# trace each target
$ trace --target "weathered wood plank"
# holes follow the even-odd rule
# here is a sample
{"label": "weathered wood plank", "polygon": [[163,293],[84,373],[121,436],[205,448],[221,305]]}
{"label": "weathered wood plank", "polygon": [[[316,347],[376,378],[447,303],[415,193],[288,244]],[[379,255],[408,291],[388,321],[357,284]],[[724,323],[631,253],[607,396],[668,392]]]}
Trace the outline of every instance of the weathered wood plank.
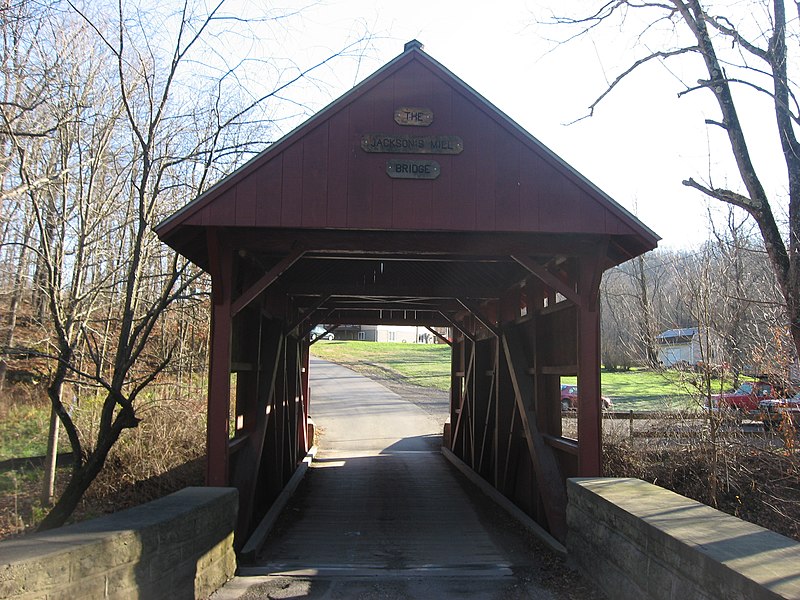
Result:
{"label": "weathered wood plank", "polygon": [[566,493],[564,480],[552,448],[546,444],[539,429],[535,412],[531,405],[534,395],[532,381],[525,371],[526,357],[519,333],[514,326],[504,328],[502,338],[503,347],[512,384],[532,463],[536,476],[539,490],[544,507],[550,531],[557,539],[564,541],[566,534]]}
{"label": "weathered wood plank", "polygon": [[233,278],[233,252],[216,228],[208,228],[207,238],[212,285],[211,341],[209,360],[209,376],[206,481],[209,486],[228,486],[228,431],[230,399],[231,329],[230,307]]}
{"label": "weathered wood plank", "polygon": [[238,516],[236,540],[246,540],[253,523],[254,505],[264,451],[265,441],[272,410],[279,360],[284,338],[280,322],[272,321],[265,328],[262,320],[262,333],[258,356],[259,372],[256,401],[251,414],[248,419],[253,421],[252,430],[238,457],[233,485],[238,488],[240,506]]}

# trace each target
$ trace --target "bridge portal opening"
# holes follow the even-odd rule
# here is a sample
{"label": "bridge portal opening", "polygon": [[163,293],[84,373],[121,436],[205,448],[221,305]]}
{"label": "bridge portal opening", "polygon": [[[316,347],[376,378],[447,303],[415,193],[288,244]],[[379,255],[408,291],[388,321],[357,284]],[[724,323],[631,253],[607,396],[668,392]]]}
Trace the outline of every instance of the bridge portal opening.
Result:
{"label": "bridge portal opening", "polygon": [[[656,247],[659,237],[430,56],[415,42],[394,60],[157,227],[161,239],[212,275],[212,330],[209,383],[207,484],[235,486],[240,490],[240,539],[244,538],[289,478],[308,449],[310,333],[319,325],[408,325],[452,330],[450,370],[450,426],[444,443],[463,461],[561,540],[565,534],[566,477],[601,474],[598,288],[603,271]],[[578,378],[577,443],[562,436],[561,377]],[[235,392],[235,433],[231,435],[228,416]]]}

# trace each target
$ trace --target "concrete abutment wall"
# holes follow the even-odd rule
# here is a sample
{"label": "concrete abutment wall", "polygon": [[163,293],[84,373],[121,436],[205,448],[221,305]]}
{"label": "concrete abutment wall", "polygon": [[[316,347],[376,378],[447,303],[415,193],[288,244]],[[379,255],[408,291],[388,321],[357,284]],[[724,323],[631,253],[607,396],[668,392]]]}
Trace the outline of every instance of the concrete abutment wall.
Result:
{"label": "concrete abutment wall", "polygon": [[800,544],[786,537],[726,514],[657,486],[635,479],[593,478],[568,479],[567,544],[568,555],[585,576],[603,590],[609,598],[639,600],[647,599],[682,600],[689,598],[701,600],[747,600],[800,598]]}
{"label": "concrete abutment wall", "polygon": [[117,598],[177,599],[182,598],[206,598],[233,576],[236,568],[236,559],[233,548],[233,533],[236,522],[238,495],[235,489],[194,487],[185,489],[147,504],[89,521],[0,543],[0,599],[30,600],[34,599]]}

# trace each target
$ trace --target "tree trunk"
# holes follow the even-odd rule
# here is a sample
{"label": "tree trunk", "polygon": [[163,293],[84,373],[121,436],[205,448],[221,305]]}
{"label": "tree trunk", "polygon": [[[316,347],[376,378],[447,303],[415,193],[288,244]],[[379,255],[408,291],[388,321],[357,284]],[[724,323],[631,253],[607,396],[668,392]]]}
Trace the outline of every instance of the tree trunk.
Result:
{"label": "tree trunk", "polygon": [[124,429],[135,427],[138,422],[131,409],[122,408],[110,428],[105,432],[100,431],[96,448],[89,454],[85,461],[79,461],[74,464],[70,479],[64,491],[52,509],[38,526],[37,531],[44,531],[64,525],[73,512],[91,484],[102,469],[109,453]]}
{"label": "tree trunk", "polygon": [[41,501],[43,506],[51,506],[54,498],[56,470],[57,463],[59,428],[59,422],[57,412],[53,409],[51,409],[47,451],[45,463],[45,471],[44,475]]}
{"label": "tree trunk", "polygon": [[73,470],[72,475],[65,489],[54,506],[37,527],[37,531],[44,531],[62,526],[74,511],[84,494],[103,466],[107,454],[107,450],[101,461],[93,452],[93,460],[87,461],[84,465]]}
{"label": "tree trunk", "polygon": [[[33,220],[29,218],[24,231],[18,260],[13,282],[13,290],[7,317],[7,331],[5,341],[5,346],[9,348],[13,347],[17,320],[18,309],[22,296],[23,288],[22,281],[26,266],[27,255],[26,254],[26,248],[30,242]],[[0,370],[0,390],[2,390],[4,384],[6,372],[6,367]]]}
{"label": "tree trunk", "polygon": [[650,368],[656,368],[659,366],[658,355],[656,350],[652,319],[652,309],[648,294],[647,283],[643,255],[636,258],[637,279],[639,290],[639,298],[641,317],[641,338],[645,351],[645,356],[647,363]]}

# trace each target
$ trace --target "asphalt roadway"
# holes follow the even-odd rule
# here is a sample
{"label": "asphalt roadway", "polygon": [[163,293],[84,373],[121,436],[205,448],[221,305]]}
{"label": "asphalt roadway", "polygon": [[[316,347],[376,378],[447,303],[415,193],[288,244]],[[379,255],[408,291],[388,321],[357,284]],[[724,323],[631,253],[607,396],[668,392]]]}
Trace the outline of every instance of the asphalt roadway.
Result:
{"label": "asphalt roadway", "polygon": [[321,434],[317,457],[259,553],[256,564],[240,568],[239,575],[214,595],[214,600],[284,598],[433,599],[598,598],[560,558],[541,545],[466,479],[440,454],[441,422],[380,384],[333,363],[311,359],[311,413]]}

